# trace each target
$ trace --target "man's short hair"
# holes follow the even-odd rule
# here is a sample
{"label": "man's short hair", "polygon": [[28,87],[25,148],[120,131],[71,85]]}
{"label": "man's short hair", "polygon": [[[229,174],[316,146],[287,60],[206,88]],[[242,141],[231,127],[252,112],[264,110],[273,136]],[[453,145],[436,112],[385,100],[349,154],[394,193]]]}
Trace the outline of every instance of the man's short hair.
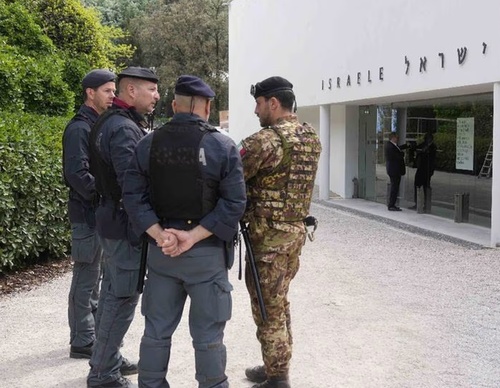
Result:
{"label": "man's short hair", "polygon": [[280,103],[282,107],[283,108],[287,110],[292,111],[294,108],[295,100],[295,96],[293,92],[286,90],[282,90],[269,94],[270,95],[263,97],[267,100],[271,98],[271,97],[275,97]]}
{"label": "man's short hair", "polygon": [[283,108],[291,111],[294,107],[295,101],[295,96],[293,90],[293,84],[284,78],[279,76],[274,76],[266,79],[251,86],[250,94],[256,99],[262,96],[267,100],[274,97],[278,100]]}

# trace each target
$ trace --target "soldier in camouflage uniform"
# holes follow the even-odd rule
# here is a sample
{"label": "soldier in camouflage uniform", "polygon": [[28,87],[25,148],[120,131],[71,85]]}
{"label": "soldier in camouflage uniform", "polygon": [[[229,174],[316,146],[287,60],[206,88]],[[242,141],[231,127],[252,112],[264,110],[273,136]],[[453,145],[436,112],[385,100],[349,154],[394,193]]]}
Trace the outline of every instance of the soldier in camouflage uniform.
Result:
{"label": "soldier in camouflage uniform", "polygon": [[247,189],[248,204],[244,221],[248,223],[248,228],[261,284],[262,293],[268,317],[265,322],[261,317],[254,283],[248,265],[246,271],[246,284],[251,298],[252,314],[257,327],[257,337],[261,344],[264,365],[246,369],[246,377],[257,384],[252,388],[290,388],[288,375],[292,349],[290,306],[287,296],[290,283],[299,269],[299,256],[306,237],[306,229],[303,221],[309,210],[321,148],[319,139],[313,128],[307,124],[300,124],[295,113],[295,96],[290,82],[281,77],[272,77],[252,86],[251,93],[256,101],[255,112],[263,129],[240,142],[240,147]]}

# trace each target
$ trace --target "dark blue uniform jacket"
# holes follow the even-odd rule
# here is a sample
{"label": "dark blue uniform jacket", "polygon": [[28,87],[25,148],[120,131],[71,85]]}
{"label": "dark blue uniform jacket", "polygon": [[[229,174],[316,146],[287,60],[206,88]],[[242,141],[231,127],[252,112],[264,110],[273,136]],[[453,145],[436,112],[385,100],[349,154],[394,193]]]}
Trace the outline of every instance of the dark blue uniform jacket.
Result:
{"label": "dark blue uniform jacket", "polygon": [[[205,151],[206,165],[201,165],[203,178],[209,178],[219,182],[219,198],[214,209],[200,220],[200,224],[221,240],[226,241],[231,241],[237,232],[238,223],[244,212],[246,204],[246,192],[242,165],[238,149],[233,140],[226,135],[216,132],[211,132],[204,136],[200,145]],[[149,169],[150,150],[153,136],[152,132],[140,141],[136,148],[134,157],[127,172],[123,189],[123,201],[137,234],[140,234],[159,221],[150,201]],[[195,115],[180,113],[173,116],[172,123],[195,120],[201,123],[202,119]]]}
{"label": "dark blue uniform jacket", "polygon": [[[123,188],[125,173],[134,154],[135,148],[140,139],[144,137],[147,132],[136,123],[129,118],[118,114],[114,114],[103,123],[96,141],[97,147],[101,156],[107,164],[112,166],[116,174],[118,185]],[[138,235],[134,234],[130,227],[127,215],[122,203],[113,201],[109,198],[103,197],[96,212],[97,230],[100,236],[109,239],[128,239],[130,243],[134,245],[139,244],[140,240]]]}
{"label": "dark blue uniform jacket", "polygon": [[85,223],[91,226],[95,226],[94,205],[96,196],[95,181],[89,170],[89,136],[91,125],[98,119],[98,113],[93,109],[83,104],[76,115],[66,128],[63,135],[63,156],[64,176],[69,188],[68,212],[71,223]]}

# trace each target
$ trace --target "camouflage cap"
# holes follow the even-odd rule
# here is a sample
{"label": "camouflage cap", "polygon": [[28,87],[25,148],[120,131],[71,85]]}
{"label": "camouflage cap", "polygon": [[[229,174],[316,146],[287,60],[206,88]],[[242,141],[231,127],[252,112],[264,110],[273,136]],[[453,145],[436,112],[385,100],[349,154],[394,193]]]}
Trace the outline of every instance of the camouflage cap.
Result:
{"label": "camouflage cap", "polygon": [[273,93],[280,91],[289,91],[293,93],[293,84],[284,78],[278,76],[274,76],[266,79],[251,86],[250,94],[256,99],[261,96],[267,96]]}

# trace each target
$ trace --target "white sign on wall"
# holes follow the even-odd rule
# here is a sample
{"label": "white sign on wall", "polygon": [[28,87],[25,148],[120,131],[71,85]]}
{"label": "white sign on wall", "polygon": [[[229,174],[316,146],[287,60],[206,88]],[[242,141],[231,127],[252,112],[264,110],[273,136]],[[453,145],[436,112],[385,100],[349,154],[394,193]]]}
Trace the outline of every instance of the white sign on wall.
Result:
{"label": "white sign on wall", "polygon": [[457,118],[456,145],[456,170],[473,170],[474,154],[474,118]]}

